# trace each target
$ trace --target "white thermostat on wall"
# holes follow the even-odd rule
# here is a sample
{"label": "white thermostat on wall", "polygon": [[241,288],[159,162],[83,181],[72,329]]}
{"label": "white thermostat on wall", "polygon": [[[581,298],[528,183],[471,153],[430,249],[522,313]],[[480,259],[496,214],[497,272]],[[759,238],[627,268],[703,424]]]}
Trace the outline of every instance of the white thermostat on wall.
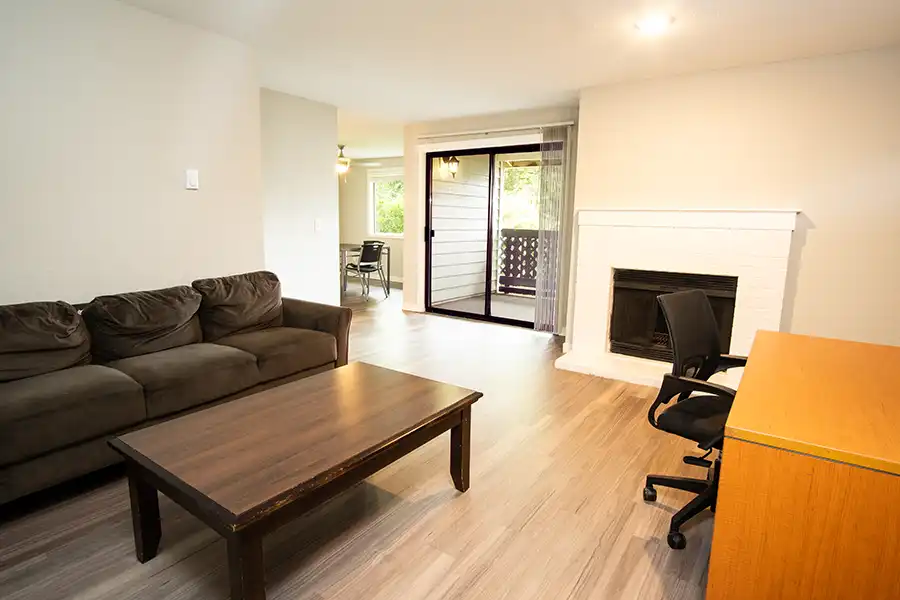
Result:
{"label": "white thermostat on wall", "polygon": [[199,190],[199,170],[195,169],[187,169],[186,171],[185,188],[188,190]]}

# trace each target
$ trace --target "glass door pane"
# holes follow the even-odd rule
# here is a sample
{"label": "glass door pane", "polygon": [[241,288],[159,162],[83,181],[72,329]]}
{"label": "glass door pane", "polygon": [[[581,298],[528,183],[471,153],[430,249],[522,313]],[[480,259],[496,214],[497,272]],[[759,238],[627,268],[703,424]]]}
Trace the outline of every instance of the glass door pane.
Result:
{"label": "glass door pane", "polygon": [[533,323],[535,316],[535,286],[539,221],[538,205],[540,192],[541,151],[500,154],[495,155],[495,165],[497,222],[494,228],[494,262],[497,266],[497,276],[492,285],[491,316]]}
{"label": "glass door pane", "polygon": [[[430,295],[432,308],[482,316],[486,314],[486,277],[488,261],[488,217],[490,210],[490,154],[432,158],[431,181],[431,252]],[[458,160],[458,165],[453,165],[453,159]]]}

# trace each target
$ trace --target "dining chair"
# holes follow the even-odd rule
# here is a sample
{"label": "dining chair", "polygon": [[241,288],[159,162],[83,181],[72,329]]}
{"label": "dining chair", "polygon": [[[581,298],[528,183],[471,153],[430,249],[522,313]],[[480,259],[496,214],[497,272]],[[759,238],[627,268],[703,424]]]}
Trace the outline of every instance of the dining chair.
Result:
{"label": "dining chair", "polygon": [[356,262],[347,264],[346,269],[351,272],[355,272],[358,276],[362,285],[364,297],[368,298],[370,293],[371,273],[377,273],[386,297],[389,293],[387,279],[384,273],[382,262],[382,251],[385,244],[381,241],[373,240],[365,240],[362,245],[359,255]]}

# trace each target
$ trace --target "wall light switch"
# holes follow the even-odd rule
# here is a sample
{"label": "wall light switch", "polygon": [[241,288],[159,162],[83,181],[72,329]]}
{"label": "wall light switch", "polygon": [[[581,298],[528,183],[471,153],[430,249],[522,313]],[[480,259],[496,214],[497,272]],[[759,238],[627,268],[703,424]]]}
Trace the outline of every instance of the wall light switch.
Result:
{"label": "wall light switch", "polygon": [[323,219],[319,218],[316,218],[314,222],[314,228],[316,232],[320,232],[322,231],[324,227],[324,223]]}
{"label": "wall light switch", "polygon": [[186,169],[186,179],[185,188],[188,190],[199,190],[199,171],[196,169]]}

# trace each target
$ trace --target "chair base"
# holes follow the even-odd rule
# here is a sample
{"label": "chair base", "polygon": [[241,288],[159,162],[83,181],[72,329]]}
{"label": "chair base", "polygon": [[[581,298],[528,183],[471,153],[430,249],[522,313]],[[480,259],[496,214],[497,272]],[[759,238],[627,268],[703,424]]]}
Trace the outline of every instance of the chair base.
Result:
{"label": "chair base", "polygon": [[706,479],[700,479],[659,475],[648,475],[643,493],[643,499],[647,502],[655,502],[657,497],[655,486],[659,486],[691,492],[698,495],[672,517],[667,538],[668,545],[673,549],[683,549],[686,545],[686,540],[680,529],[688,521],[708,508],[715,514],[721,457],[717,457],[708,470],[708,475]]}
{"label": "chair base", "polygon": [[371,277],[372,273],[376,273],[378,276],[386,298],[390,295],[390,290],[389,283],[382,267],[378,266],[375,270],[370,271],[368,270],[349,269],[353,272],[356,273],[359,278],[362,289],[362,295],[365,299],[369,299],[371,288]]}

